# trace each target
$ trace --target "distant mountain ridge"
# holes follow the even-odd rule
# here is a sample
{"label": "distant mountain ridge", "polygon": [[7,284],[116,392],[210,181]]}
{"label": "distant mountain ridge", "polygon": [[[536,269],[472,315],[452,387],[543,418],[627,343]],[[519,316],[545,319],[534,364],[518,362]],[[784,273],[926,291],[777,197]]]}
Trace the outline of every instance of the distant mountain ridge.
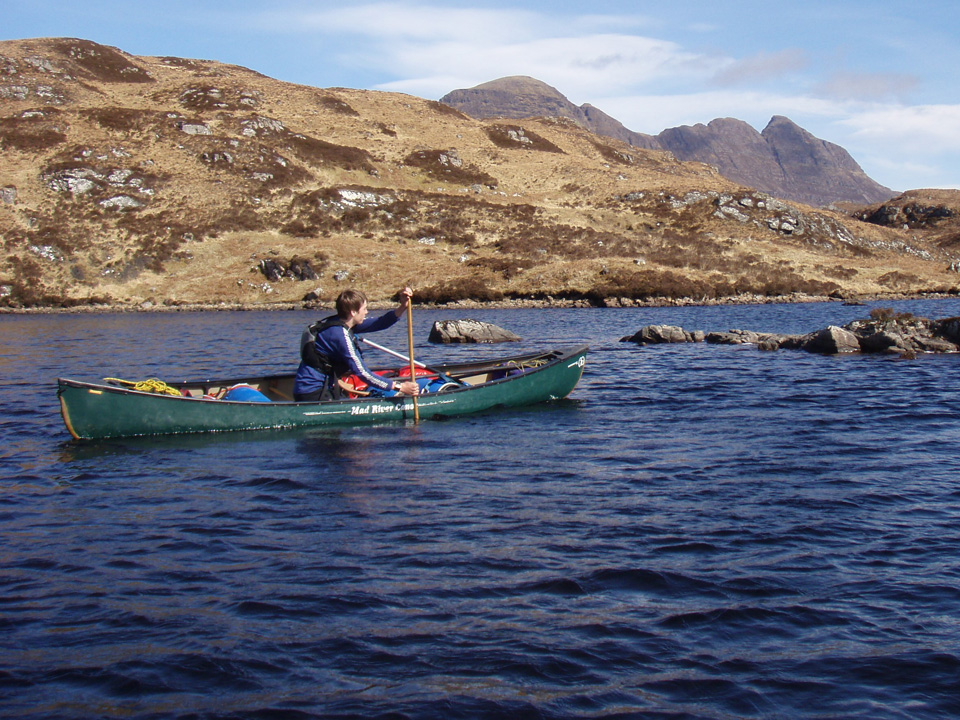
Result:
{"label": "distant mountain ridge", "polygon": [[590,104],[576,106],[556,89],[534,78],[515,76],[491,81],[469,89],[454,90],[441,98],[442,102],[478,119],[496,118],[566,117],[597,134],[617,139],[636,147],[670,151],[681,161],[697,161],[716,166],[724,177],[783,198],[817,206],[838,202],[869,204],[891,199],[896,193],[868,177],[844,148],[816,137],[783,116],[774,116],[761,133],[743,121],[732,118],[715,119],[706,125],[683,126],[667,129],[655,136],[629,130],[620,122]]}

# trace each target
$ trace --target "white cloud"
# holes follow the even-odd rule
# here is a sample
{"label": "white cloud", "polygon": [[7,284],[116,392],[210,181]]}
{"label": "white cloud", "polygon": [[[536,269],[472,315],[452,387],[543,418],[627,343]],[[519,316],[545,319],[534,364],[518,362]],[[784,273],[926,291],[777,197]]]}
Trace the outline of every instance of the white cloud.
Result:
{"label": "white cloud", "polygon": [[864,107],[839,120],[836,125],[850,132],[842,144],[851,152],[870,175],[886,185],[900,189],[939,187],[944,188],[960,188],[955,168],[960,166],[960,105],[930,105],[924,106],[877,105]]}
{"label": "white cloud", "polygon": [[937,162],[929,163],[918,162],[909,157],[903,157],[895,152],[890,155],[875,155],[871,153],[864,153],[858,161],[868,175],[878,182],[899,192],[908,190],[936,188],[943,189],[960,189],[955,176],[951,173],[947,173],[939,163],[946,159],[951,160],[954,165],[959,158],[938,158]]}
{"label": "white cloud", "polygon": [[[653,24],[642,15],[567,15],[508,9],[461,9],[430,5],[385,2],[315,12],[278,10],[259,14],[250,22],[280,33],[295,33],[309,37],[304,43],[335,43],[342,63],[398,78],[376,85],[377,89],[413,92],[436,98],[454,89],[513,75],[529,75],[555,86],[570,97],[606,93],[618,88],[652,84],[665,87],[705,81],[727,60],[686,50],[674,42],[626,32]],[[450,77],[463,78],[464,84],[449,86]]]}
{"label": "white cloud", "polygon": [[553,85],[578,104],[591,98],[623,88],[647,85],[662,86],[697,83],[712,72],[713,61],[701,55],[686,52],[674,43],[642,37],[621,35],[590,35],[583,37],[564,37],[537,39],[528,42],[490,46],[455,42],[418,45],[404,43],[391,47],[392,65],[398,74],[406,78],[416,78],[383,84],[378,88],[404,91],[434,89],[432,96],[436,97],[456,88],[443,84],[451,74],[464,79],[469,86],[510,75],[528,75]]}
{"label": "white cloud", "polygon": [[946,152],[960,152],[960,105],[945,105],[909,106],[894,105],[876,107],[852,114],[840,122],[850,128],[854,137],[863,141],[897,147],[901,151],[913,153],[919,156],[932,156]]}

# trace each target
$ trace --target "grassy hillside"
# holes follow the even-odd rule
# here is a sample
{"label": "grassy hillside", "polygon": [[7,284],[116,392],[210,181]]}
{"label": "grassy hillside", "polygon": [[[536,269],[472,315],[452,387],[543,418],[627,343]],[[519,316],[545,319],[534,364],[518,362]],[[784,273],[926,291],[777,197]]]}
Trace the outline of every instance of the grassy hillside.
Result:
{"label": "grassy hillside", "polygon": [[657,298],[700,300],[722,297],[802,293],[840,297],[957,291],[960,278],[950,267],[960,255],[957,245],[918,229],[878,226],[847,214],[783,202],[726,181],[709,165],[679,162],[666,152],[640,150],[588,133],[570,121],[551,119],[517,122],[474,120],[440,103],[400,94],[299,86],[270,79],[250,70],[209,61],[137,57],[83,40],[0,41],[0,238],[0,304],[10,308],[107,303],[134,306],[203,303],[271,304],[328,301],[346,286],[360,286],[375,300],[387,300],[403,282],[413,284],[421,301],[537,299],[623,304]]}

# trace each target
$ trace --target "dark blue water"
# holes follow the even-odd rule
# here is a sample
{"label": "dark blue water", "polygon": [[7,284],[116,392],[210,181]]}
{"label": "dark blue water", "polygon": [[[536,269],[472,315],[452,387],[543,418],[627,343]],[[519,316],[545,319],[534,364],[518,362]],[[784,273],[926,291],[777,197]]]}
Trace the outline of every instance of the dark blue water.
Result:
{"label": "dark blue water", "polygon": [[[641,348],[618,339],[654,322],[692,329],[804,332],[866,316],[869,308],[828,304],[713,308],[416,312],[417,356],[429,362],[583,342],[593,346],[583,380],[569,399],[555,404],[452,420],[327,431],[289,431],[75,443],[62,427],[55,396],[55,377],[185,378],[291,370],[300,331],[313,312],[24,316],[0,316],[0,716],[14,718],[625,718],[940,718],[960,715],[960,357],[830,357],[701,344]],[[425,341],[434,319],[488,319],[525,337],[511,346],[433,347]],[[960,300],[893,304],[930,317],[960,316]],[[375,339],[403,350],[406,330],[398,325]]]}

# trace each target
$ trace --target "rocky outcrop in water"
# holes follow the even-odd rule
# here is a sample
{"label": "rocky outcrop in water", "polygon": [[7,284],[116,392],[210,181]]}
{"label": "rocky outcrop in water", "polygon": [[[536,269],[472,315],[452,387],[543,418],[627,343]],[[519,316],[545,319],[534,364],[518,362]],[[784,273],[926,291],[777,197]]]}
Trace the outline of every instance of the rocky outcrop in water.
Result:
{"label": "rocky outcrop in water", "polygon": [[679,327],[664,325],[651,325],[643,328],[632,337],[623,339],[642,345],[694,342],[700,342],[704,340],[705,334],[701,331],[688,332]]}
{"label": "rocky outcrop in water", "polygon": [[960,318],[948,318],[937,320],[916,317],[908,313],[897,313],[890,309],[880,308],[871,312],[870,318],[853,321],[842,327],[832,325],[814,332],[800,335],[792,334],[763,333],[738,329],[708,332],[696,331],[691,332],[675,326],[653,325],[642,328],[632,336],[623,337],[621,341],[646,345],[677,342],[701,342],[730,345],[753,344],[762,350],[795,349],[826,355],[861,353],[880,353],[911,357],[921,353],[949,353],[960,352]]}
{"label": "rocky outcrop in water", "polygon": [[428,340],[432,343],[495,343],[519,341],[520,337],[509,331],[492,324],[471,319],[436,321],[431,330]]}

